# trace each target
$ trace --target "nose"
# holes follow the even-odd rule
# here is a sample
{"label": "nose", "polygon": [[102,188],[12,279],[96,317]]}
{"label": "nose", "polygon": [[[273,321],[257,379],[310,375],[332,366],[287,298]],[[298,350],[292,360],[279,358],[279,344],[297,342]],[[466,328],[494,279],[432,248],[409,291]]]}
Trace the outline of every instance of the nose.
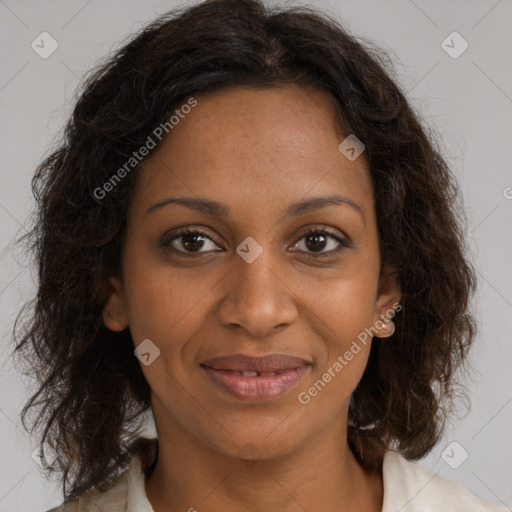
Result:
{"label": "nose", "polygon": [[231,270],[225,279],[225,292],[217,310],[219,322],[226,327],[236,327],[243,328],[250,336],[259,337],[269,336],[274,330],[292,324],[298,316],[296,305],[297,301],[290,282],[285,274],[284,265],[277,262],[269,250],[264,249],[262,253],[250,264],[238,255]]}

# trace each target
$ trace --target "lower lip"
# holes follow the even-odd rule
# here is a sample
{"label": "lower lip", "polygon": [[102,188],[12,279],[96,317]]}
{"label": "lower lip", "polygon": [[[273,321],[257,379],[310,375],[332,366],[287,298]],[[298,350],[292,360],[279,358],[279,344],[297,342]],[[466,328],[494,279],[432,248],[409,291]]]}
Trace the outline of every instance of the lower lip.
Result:
{"label": "lower lip", "polygon": [[241,400],[255,402],[274,399],[285,394],[297,385],[308,370],[311,365],[304,365],[297,368],[284,371],[283,373],[271,376],[261,376],[247,377],[229,371],[212,369],[214,368],[200,365],[214,382],[233,396]]}

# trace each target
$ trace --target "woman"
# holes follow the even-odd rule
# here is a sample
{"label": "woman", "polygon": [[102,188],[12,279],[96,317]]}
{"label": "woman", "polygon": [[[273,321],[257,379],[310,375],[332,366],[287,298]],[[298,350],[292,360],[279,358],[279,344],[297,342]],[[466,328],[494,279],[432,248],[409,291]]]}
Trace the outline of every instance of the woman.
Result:
{"label": "woman", "polygon": [[[413,462],[427,455],[439,440],[455,389],[454,371],[464,363],[476,331],[468,303],[475,287],[475,274],[465,255],[454,178],[377,52],[362,45],[334,20],[304,8],[271,11],[256,0],[211,0],[165,15],[148,26],[86,81],[61,144],[40,166],[33,181],[39,206],[37,222],[29,236],[38,257],[40,282],[34,310],[17,336],[17,350],[36,370],[41,385],[22,413],[36,407],[40,413],[34,425],[44,427],[41,445],[53,449],[56,459],[47,467],[62,471],[64,502],[58,512],[86,511],[254,510],[439,511],[506,510],[475,496],[459,484],[433,475]],[[158,438],[143,437],[141,416],[149,410],[154,418]]]}

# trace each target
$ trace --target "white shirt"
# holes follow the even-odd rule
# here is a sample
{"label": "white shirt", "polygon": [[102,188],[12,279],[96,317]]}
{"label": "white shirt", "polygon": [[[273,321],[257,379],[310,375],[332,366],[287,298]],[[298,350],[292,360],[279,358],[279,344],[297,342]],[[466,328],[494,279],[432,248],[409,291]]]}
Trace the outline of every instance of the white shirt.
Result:
{"label": "white shirt", "polygon": [[[409,461],[395,451],[388,450],[385,454],[382,468],[384,492],[382,512],[510,512],[507,507],[486,501],[473,494],[458,482],[441,477],[413,462]],[[129,468],[122,473],[112,488],[102,493],[94,491],[67,504],[53,509],[47,512],[154,512],[145,492],[145,476],[139,454],[132,456]]]}

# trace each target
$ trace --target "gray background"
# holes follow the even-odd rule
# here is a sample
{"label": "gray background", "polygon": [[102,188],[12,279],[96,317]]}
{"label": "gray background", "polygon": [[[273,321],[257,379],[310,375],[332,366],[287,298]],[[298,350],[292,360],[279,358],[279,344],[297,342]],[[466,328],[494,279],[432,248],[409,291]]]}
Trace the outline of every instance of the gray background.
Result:
{"label": "gray background", "polygon": [[[479,496],[512,506],[512,378],[509,366],[512,359],[512,274],[510,267],[512,248],[512,175],[509,158],[512,121],[512,74],[510,64],[512,45],[512,4],[511,0],[447,1],[405,0],[383,1],[372,0],[332,2],[310,2],[340,19],[357,34],[371,40],[389,52],[407,94],[429,125],[440,133],[443,148],[462,189],[468,216],[468,237],[480,282],[475,304],[479,315],[480,333],[471,356],[476,373],[471,383],[471,411],[464,419],[455,418],[441,443],[421,464],[446,477],[458,480]],[[28,1],[0,0],[1,67],[0,72],[1,137],[0,204],[1,265],[0,270],[0,511],[40,512],[62,501],[58,484],[45,481],[31,454],[36,445],[20,426],[19,413],[32,384],[15,372],[10,359],[12,322],[22,303],[34,294],[34,272],[9,243],[23,231],[32,202],[29,178],[61,130],[73,104],[73,93],[85,72],[108,52],[119,47],[126,37],[159,14],[178,5],[176,1]],[[44,30],[59,42],[57,51],[44,60],[30,47],[33,40]],[[455,30],[469,43],[469,48],[455,60],[441,48],[441,42]],[[455,440],[458,444],[450,455],[453,461],[461,458],[464,449],[470,457],[455,470],[440,457],[444,449]]]}

